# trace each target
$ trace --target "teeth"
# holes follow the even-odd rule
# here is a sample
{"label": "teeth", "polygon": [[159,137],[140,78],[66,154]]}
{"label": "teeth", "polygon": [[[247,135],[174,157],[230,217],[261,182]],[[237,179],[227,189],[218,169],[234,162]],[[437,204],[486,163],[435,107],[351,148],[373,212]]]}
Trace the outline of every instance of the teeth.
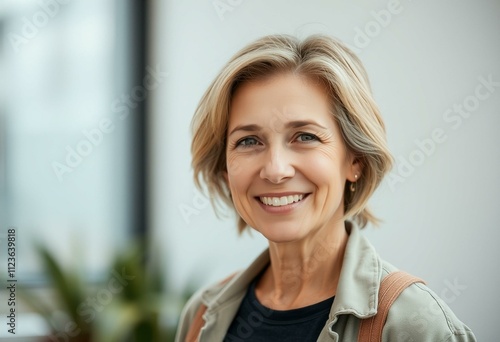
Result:
{"label": "teeth", "polygon": [[283,206],[297,202],[303,199],[303,195],[302,194],[300,195],[294,195],[279,197],[260,197],[260,201],[266,205],[275,206]]}

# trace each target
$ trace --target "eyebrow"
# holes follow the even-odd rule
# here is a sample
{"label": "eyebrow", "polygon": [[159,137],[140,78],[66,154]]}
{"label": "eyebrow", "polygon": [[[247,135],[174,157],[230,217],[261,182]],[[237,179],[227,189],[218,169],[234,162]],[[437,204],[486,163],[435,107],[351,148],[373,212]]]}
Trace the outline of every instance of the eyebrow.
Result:
{"label": "eyebrow", "polygon": [[[299,120],[297,121],[293,121],[289,122],[284,126],[287,128],[298,128],[306,126],[315,126],[325,130],[327,130],[327,128],[313,121],[303,120]],[[254,124],[251,124],[247,125],[239,125],[234,128],[229,134],[228,136],[229,136],[238,131],[253,132],[262,130],[262,127],[258,125]]]}

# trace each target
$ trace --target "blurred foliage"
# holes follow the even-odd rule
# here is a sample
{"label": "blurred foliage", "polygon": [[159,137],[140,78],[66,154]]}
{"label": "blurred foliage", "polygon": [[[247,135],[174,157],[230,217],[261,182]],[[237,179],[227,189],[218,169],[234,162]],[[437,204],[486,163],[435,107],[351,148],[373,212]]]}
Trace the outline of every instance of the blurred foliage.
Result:
{"label": "blurred foliage", "polygon": [[44,317],[52,332],[51,336],[44,341],[93,342],[122,342],[173,341],[178,317],[183,306],[191,294],[191,291],[180,296],[169,295],[159,265],[158,258],[146,258],[146,249],[143,243],[135,243],[134,245],[117,254],[106,279],[93,286],[89,286],[76,271],[79,265],[66,269],[56,259],[48,248],[40,244],[36,244],[36,249],[53,289],[57,303],[50,305],[32,290],[21,287],[20,294],[29,306]]}

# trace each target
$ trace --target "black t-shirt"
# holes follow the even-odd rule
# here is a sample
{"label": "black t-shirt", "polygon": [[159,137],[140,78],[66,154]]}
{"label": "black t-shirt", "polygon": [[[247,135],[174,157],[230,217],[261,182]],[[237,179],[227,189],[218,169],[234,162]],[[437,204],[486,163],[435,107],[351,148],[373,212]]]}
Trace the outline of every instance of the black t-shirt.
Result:
{"label": "black t-shirt", "polygon": [[231,325],[228,330],[223,342],[241,342],[245,341],[258,342],[275,342],[284,341],[291,342],[295,341],[300,342],[316,341],[322,329],[325,325],[334,299],[333,297],[318,303],[302,308],[283,311],[270,309],[260,304],[255,294],[255,288],[256,280],[254,280],[250,286]]}

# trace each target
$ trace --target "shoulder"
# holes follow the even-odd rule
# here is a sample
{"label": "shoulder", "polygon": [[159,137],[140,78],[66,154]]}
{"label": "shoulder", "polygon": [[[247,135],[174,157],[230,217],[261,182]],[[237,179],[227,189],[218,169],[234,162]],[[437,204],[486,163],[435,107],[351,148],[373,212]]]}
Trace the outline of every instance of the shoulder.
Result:
{"label": "shoulder", "polygon": [[[448,342],[457,341],[477,341],[469,328],[459,320],[446,303],[440,298],[428,287],[421,283],[416,283],[411,285],[403,291],[393,304],[389,311],[383,332],[383,341],[444,341]],[[386,274],[394,270],[393,266],[384,262],[383,273]]]}
{"label": "shoulder", "polygon": [[232,275],[211,285],[202,288],[195,292],[189,299],[185,305],[181,313],[177,330],[175,341],[178,342],[184,341],[199,309],[203,306],[209,306],[211,301],[219,295],[227,285],[228,281],[233,278],[235,274]]}
{"label": "shoulder", "polygon": [[202,295],[205,289],[201,289],[194,293],[190,298],[185,305],[181,313],[177,329],[175,340],[177,342],[185,341],[187,334],[197,312],[200,308],[202,304]]}

